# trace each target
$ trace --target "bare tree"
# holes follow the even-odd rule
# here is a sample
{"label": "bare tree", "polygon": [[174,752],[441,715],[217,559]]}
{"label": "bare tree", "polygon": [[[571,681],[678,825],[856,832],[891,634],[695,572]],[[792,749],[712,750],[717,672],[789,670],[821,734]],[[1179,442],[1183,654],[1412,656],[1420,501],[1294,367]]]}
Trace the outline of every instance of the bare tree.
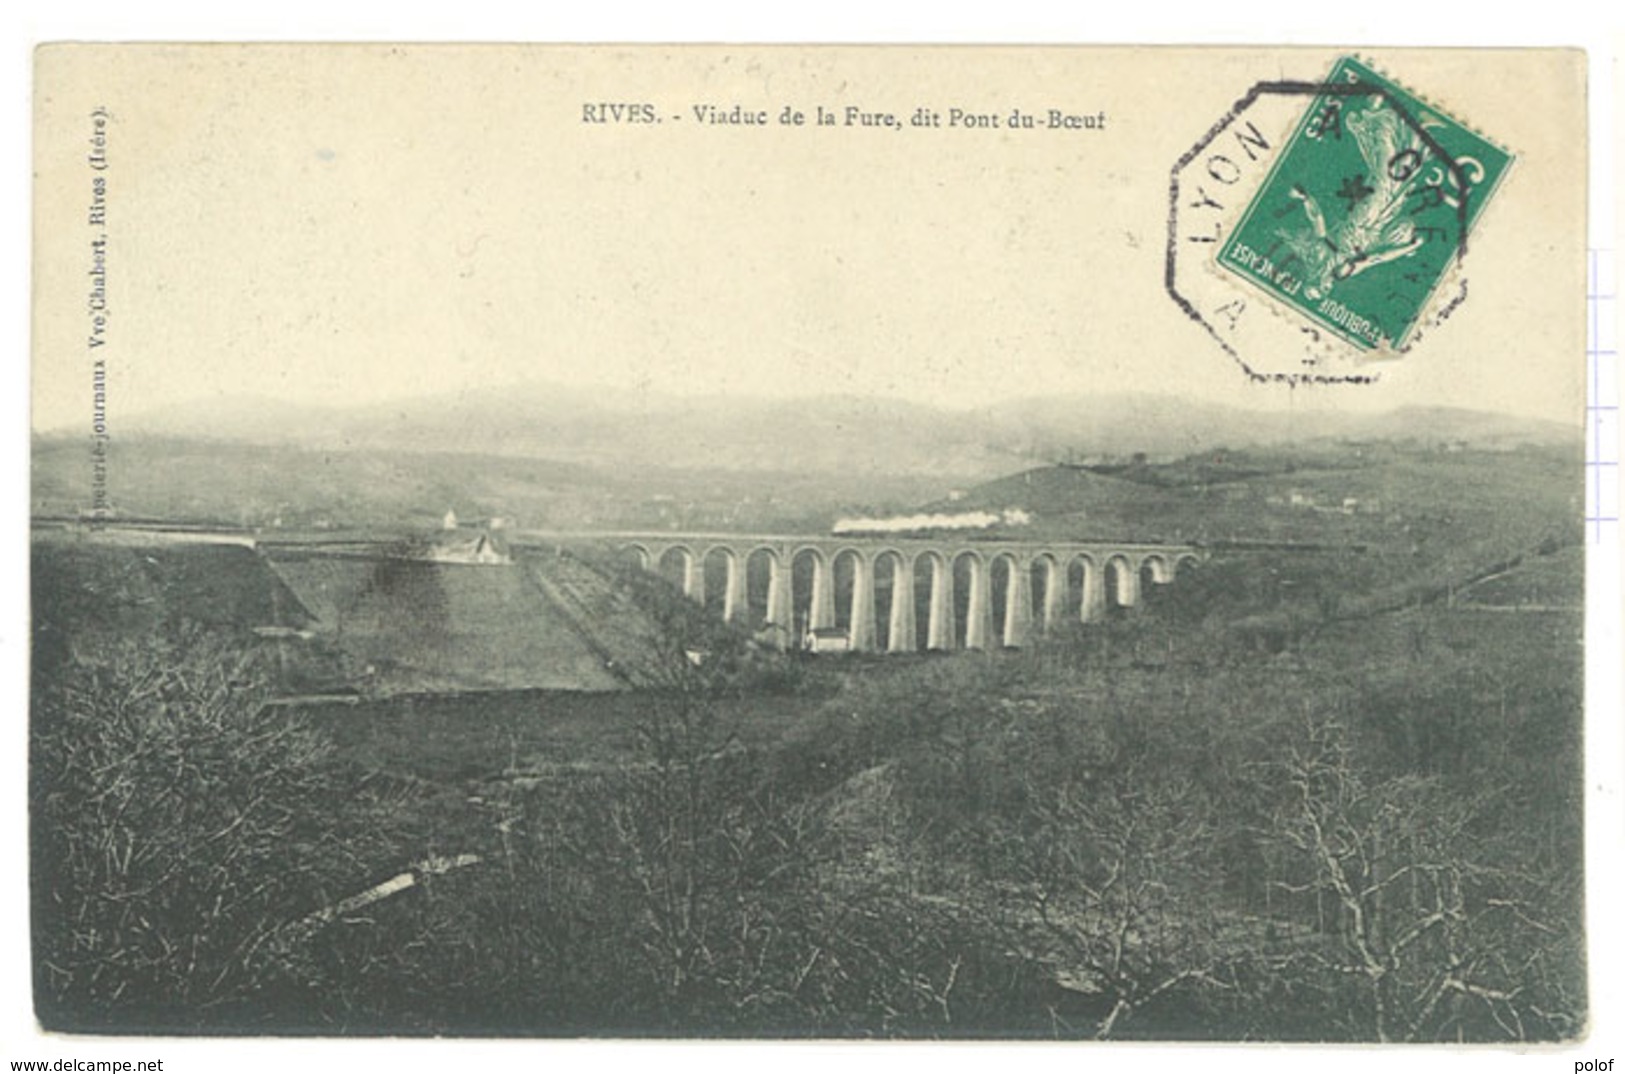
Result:
{"label": "bare tree", "polygon": [[290,846],[315,834],[309,823],[324,784],[320,766],[329,748],[322,737],[285,714],[262,707],[263,680],[252,652],[219,632],[192,625],[161,637],[109,641],[57,668],[37,686],[32,719],[31,783],[38,981],[41,1012],[94,1024],[120,1010],[162,1011],[183,1019],[259,987],[251,953],[301,905],[294,893],[313,883]]}
{"label": "bare tree", "polygon": [[1145,776],[1131,763],[1102,778],[1076,781],[1034,794],[1027,829],[1019,834],[1017,908],[1024,902],[1034,926],[1026,930],[1031,956],[1051,966],[1058,981],[1074,990],[1099,997],[1104,1005],[1094,1032],[1099,1039],[1113,1036],[1131,1019],[1161,999],[1232,987],[1219,916],[1209,895],[1217,882],[1209,857],[1214,835],[1207,805],[1190,785]]}
{"label": "bare tree", "polygon": [[1492,843],[1479,832],[1496,789],[1462,796],[1433,779],[1401,776],[1372,786],[1361,776],[1337,722],[1312,723],[1303,742],[1291,747],[1281,768],[1284,796],[1274,829],[1291,862],[1291,877],[1277,882],[1286,891],[1314,897],[1323,909],[1318,939],[1281,956],[1279,969],[1323,982],[1329,1006],[1349,1011],[1351,1034],[1381,1041],[1504,1038],[1516,1040],[1563,1038],[1578,1031],[1574,937],[1558,924],[1562,879],[1525,876],[1495,863]]}

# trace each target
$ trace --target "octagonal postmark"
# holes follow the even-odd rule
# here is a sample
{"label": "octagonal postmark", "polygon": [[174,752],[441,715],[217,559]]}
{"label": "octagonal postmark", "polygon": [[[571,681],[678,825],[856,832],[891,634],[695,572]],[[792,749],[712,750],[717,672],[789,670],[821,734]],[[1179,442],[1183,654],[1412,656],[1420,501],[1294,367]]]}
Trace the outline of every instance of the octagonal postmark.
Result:
{"label": "octagonal postmark", "polygon": [[1404,355],[1467,299],[1465,261],[1470,231],[1513,162],[1513,155],[1352,57],[1344,57],[1323,82],[1258,82],[1181,156],[1171,169],[1165,285],[1170,296],[1252,379],[1292,383],[1363,384],[1379,380],[1383,361]]}

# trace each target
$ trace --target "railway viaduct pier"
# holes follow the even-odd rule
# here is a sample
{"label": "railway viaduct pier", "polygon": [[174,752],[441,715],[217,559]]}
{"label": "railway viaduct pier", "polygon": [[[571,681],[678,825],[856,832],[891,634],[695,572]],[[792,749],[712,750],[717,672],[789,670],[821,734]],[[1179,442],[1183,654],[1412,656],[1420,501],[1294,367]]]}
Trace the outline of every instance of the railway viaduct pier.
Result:
{"label": "railway viaduct pier", "polygon": [[[1104,617],[1110,607],[1132,607],[1140,601],[1142,584],[1170,585],[1181,570],[1201,562],[1205,555],[1194,545],[931,537],[775,535],[717,533],[524,531],[512,534],[516,543],[564,546],[593,544],[636,555],[643,568],[671,576],[688,597],[702,604],[719,603],[708,589],[708,573],[721,589],[720,612],[726,621],[773,631],[782,647],[789,647],[802,635],[830,634],[844,620],[845,648],[862,653],[1022,647],[1036,631],[1049,631],[1068,620],[1090,622]],[[765,581],[765,600],[753,593],[752,577]],[[923,636],[917,620],[917,603],[925,607]],[[876,607],[883,590],[885,607]]]}

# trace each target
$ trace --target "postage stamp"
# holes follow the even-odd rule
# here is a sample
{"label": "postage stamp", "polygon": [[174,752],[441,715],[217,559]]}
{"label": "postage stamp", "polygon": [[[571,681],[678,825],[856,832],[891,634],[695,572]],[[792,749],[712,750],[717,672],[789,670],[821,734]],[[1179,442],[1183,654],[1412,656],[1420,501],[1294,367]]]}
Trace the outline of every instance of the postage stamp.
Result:
{"label": "postage stamp", "polygon": [[1217,264],[1327,331],[1364,351],[1406,348],[1434,294],[1465,249],[1469,232],[1514,160],[1513,155],[1352,57],[1343,57],[1311,103],[1239,222],[1216,252]]}

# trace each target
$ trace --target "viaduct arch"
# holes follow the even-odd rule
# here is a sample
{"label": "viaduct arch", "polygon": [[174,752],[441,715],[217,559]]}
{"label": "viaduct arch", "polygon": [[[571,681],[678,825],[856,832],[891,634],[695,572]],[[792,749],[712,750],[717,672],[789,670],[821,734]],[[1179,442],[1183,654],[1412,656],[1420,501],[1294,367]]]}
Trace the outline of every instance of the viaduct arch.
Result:
{"label": "viaduct arch", "polygon": [[[831,631],[844,618],[847,649],[859,652],[909,652],[1022,647],[1036,634],[1052,630],[1073,614],[1082,623],[1101,620],[1111,607],[1130,607],[1140,602],[1142,574],[1157,586],[1172,584],[1180,571],[1206,558],[1196,545],[870,537],[774,536],[740,534],[632,532],[578,533],[523,532],[513,535],[516,541],[549,545],[604,544],[635,553],[642,568],[672,576],[688,598],[706,604],[706,562],[718,556],[725,566],[721,612],[726,621],[774,633],[776,644],[789,649],[810,631]],[[753,605],[763,603],[750,591],[750,563],[768,561],[767,591],[759,623]],[[837,615],[836,561],[851,561],[851,583],[844,595],[845,617]],[[929,593],[923,638],[916,623],[916,578],[928,579]],[[797,564],[811,577],[804,602],[797,597]],[[966,580],[969,592],[961,598],[956,593],[956,572]],[[1001,578],[1002,606],[994,610],[995,577]],[[1081,566],[1079,585],[1070,580]]]}

